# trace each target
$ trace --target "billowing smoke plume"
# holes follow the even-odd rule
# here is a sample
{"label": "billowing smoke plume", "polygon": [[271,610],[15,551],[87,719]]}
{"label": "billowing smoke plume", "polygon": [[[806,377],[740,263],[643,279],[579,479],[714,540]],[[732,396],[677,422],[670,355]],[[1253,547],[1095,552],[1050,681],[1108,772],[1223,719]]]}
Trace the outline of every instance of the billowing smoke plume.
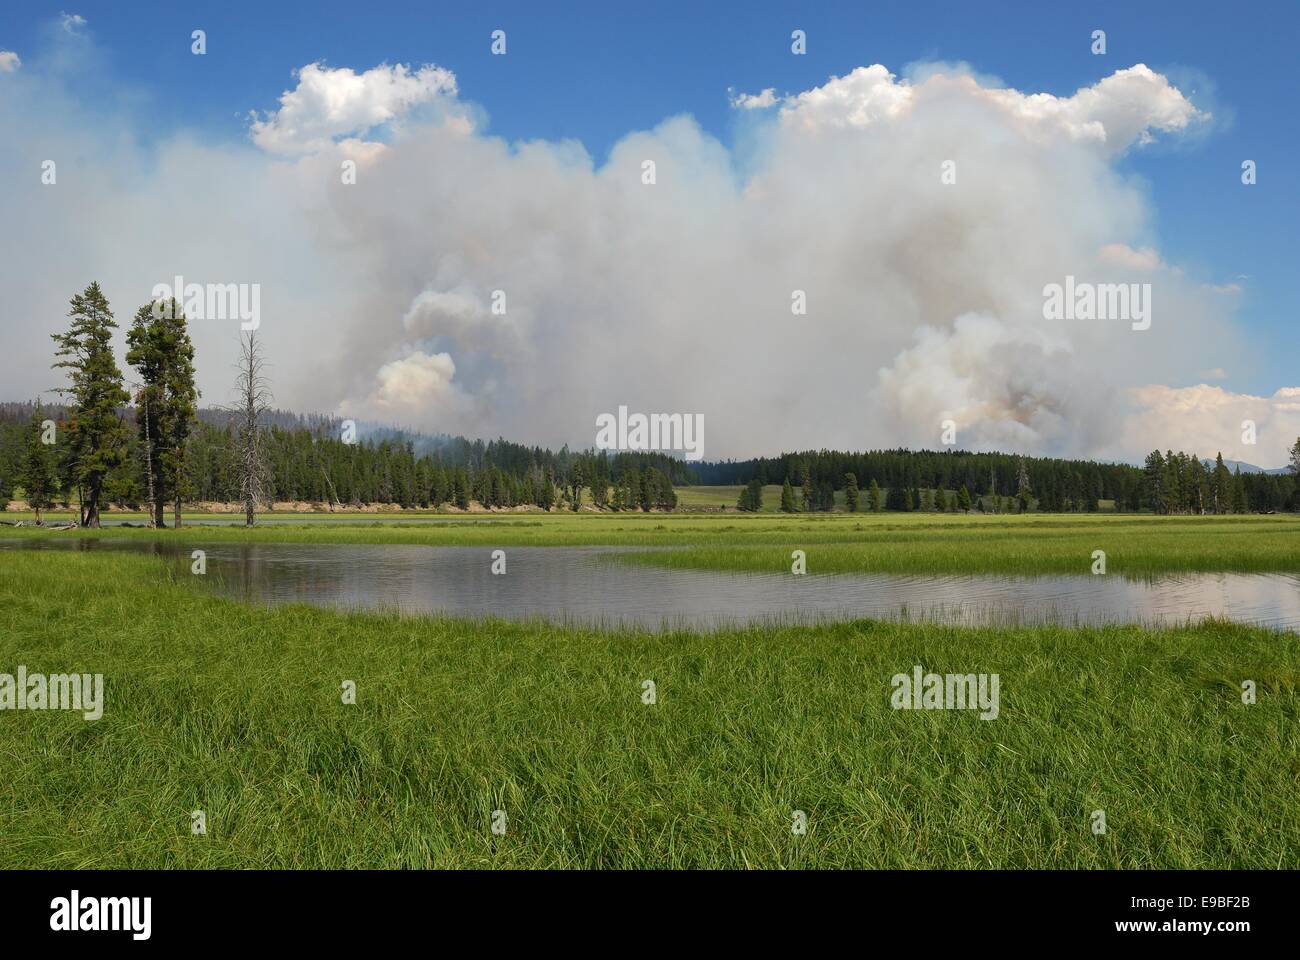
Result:
{"label": "billowing smoke plume", "polygon": [[[431,429],[557,445],[591,446],[598,414],[618,410],[704,414],[710,459],[812,447],[939,446],[943,420],[954,422],[959,447],[1121,457],[1168,445],[1273,464],[1300,429],[1295,397],[1249,398],[1194,383],[1239,362],[1230,288],[1209,288],[1159,257],[1144,191],[1115,167],[1125,152],[1202,128],[1212,120],[1158,74],[1138,64],[1064,98],[1009,90],[958,67],[932,67],[905,81],[876,64],[796,95],[733,94],[743,151],[725,146],[684,115],[624,137],[601,165],[576,141],[509,143],[490,135],[484,115],[441,67],[380,66],[361,72],[307,65],[276,108],[252,115],[248,144],[212,146],[182,136],[139,149],[75,107],[54,76],[36,76],[26,64],[0,76],[0,122],[19,133],[1,187],[23,250],[0,268],[6,295],[0,329],[22,372],[6,390],[20,397],[57,379],[40,371],[68,294],[98,276],[126,317],[155,284],[178,274],[200,281],[262,283],[262,324],[281,404]],[[1137,331],[1127,318],[1044,320],[1044,286],[1078,282],[1150,284],[1151,328]],[[196,335],[205,400],[223,399],[237,330],[209,321]],[[1278,450],[1239,446],[1240,419],[1251,414]],[[46,155],[64,157],[57,187],[41,187],[30,173]]]}

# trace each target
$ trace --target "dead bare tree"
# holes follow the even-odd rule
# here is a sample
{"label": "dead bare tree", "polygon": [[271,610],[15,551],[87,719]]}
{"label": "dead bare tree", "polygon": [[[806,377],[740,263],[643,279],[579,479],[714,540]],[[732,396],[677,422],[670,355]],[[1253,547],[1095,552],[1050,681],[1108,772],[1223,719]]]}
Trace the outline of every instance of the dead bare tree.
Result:
{"label": "dead bare tree", "polygon": [[269,409],[272,398],[268,383],[263,373],[264,360],[254,331],[247,331],[241,339],[241,355],[236,383],[238,399],[234,409],[238,416],[237,458],[241,475],[241,494],[247,527],[254,526],[256,505],[266,502],[269,480],[262,442],[261,419]]}
{"label": "dead bare tree", "polygon": [[329,503],[329,510],[333,513],[336,503],[341,509],[341,503],[339,503],[336,490],[328,474],[323,465],[321,465],[321,470],[326,483],[327,490],[327,494],[330,498]]}

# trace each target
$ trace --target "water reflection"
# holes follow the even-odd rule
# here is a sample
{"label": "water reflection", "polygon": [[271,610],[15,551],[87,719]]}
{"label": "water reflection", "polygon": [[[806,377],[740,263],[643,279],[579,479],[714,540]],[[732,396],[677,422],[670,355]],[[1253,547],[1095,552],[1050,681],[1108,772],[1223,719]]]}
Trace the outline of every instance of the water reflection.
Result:
{"label": "water reflection", "polygon": [[612,555],[638,547],[506,547],[506,575],[491,574],[491,547],[434,547],[406,545],[240,544],[174,543],[79,539],[0,541],[0,548],[122,550],[151,552],[171,557],[187,571],[192,548],[207,551],[208,586],[244,601],[272,604],[297,602],[351,609],[397,609],[403,612],[546,619],[589,623],[690,626],[700,628],[767,620],[800,622],[861,617],[931,620],[968,625],[1032,623],[1183,623],[1213,616],[1291,629],[1300,629],[1300,574],[1190,573],[1135,580],[1114,576],[1041,576],[769,575],[664,569],[621,563]]}

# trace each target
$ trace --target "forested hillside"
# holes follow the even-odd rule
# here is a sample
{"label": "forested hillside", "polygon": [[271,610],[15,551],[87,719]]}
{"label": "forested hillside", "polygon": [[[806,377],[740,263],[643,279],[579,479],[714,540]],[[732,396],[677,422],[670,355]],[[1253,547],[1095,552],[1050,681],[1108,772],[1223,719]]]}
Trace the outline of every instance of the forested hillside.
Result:
{"label": "forested hillside", "polygon": [[[860,453],[809,451],[753,460],[690,464],[661,454],[554,451],[500,440],[489,441],[380,429],[365,431],[356,443],[344,443],[338,418],[273,410],[262,415],[271,500],[350,505],[393,503],[409,508],[456,505],[572,507],[575,486],[586,490],[583,502],[609,508],[672,507],[671,485],[781,483],[787,479],[800,491],[796,509],[829,509],[833,491],[844,489],[849,474],[863,493],[859,509],[871,509],[867,493],[873,480],[883,492],[883,510],[936,509],[933,490],[968,491],[972,498],[1010,498],[1010,507],[1049,511],[1097,510],[1098,501],[1113,501],[1116,510],[1170,513],[1222,513],[1298,509],[1293,475],[1235,474],[1204,467],[1194,455],[1153,454],[1146,467],[987,453],[891,450]],[[234,502],[240,499],[235,416],[225,410],[201,409],[187,444],[184,500]],[[8,499],[22,485],[22,462],[34,410],[32,403],[0,403],[0,498]],[[127,425],[127,458],[110,472],[104,487],[109,504],[134,509],[146,501],[134,407],[117,411]],[[62,429],[51,453],[60,481],[56,503],[76,498]],[[69,414],[65,406],[45,405],[42,416],[64,425]]]}
{"label": "forested hillside", "polygon": [[[265,431],[263,452],[269,474],[268,499],[276,501],[309,501],[347,505],[394,502],[405,508],[450,504],[466,508],[471,500],[490,507],[533,505],[548,508],[562,502],[572,505],[574,485],[606,491],[603,505],[673,507],[672,485],[690,483],[694,478],[682,461],[654,453],[622,453],[609,457],[593,452],[554,451],[498,440],[486,442],[456,436],[415,434],[393,429],[372,430],[353,442],[344,442],[341,420],[269,410],[261,419]],[[223,410],[203,409],[186,443],[184,497],[188,501],[236,502],[241,498],[235,415]],[[12,496],[14,488],[22,486],[22,461],[32,427],[33,403],[0,403],[0,497]],[[109,472],[104,488],[109,503],[119,507],[139,507],[145,500],[142,445],[135,428],[135,410],[129,407],[117,411],[128,427],[125,460]],[[66,430],[57,428],[51,454],[59,479],[58,503],[76,497]],[[41,415],[62,427],[69,416],[67,408],[47,404]]]}
{"label": "forested hillside", "polygon": [[1115,510],[1166,513],[1223,513],[1298,509],[1295,474],[1234,474],[1220,463],[1207,469],[1194,454],[1152,451],[1144,466],[960,451],[911,451],[900,449],[857,453],[823,450],[784,454],[778,457],[694,465],[697,481],[707,484],[745,484],[755,479],[766,485],[786,482],[807,492],[795,501],[828,510],[833,491],[844,489],[850,476],[860,490],[867,491],[872,482],[888,492],[883,505],[886,510],[932,509],[933,497],[922,492],[966,490],[971,497],[1010,498],[1016,507],[1056,512],[1097,510],[1099,501],[1113,501]]}

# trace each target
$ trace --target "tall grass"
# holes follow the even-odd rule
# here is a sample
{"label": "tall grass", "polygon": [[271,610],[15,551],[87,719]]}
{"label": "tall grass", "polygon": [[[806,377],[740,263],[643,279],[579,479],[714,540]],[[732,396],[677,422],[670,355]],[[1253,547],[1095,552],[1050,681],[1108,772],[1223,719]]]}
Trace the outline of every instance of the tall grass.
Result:
{"label": "tall grass", "polygon": [[[1300,823],[1293,813],[1300,782],[1300,637],[1219,623],[1180,629],[967,629],[880,623],[663,634],[242,606],[174,581],[160,559],[122,554],[0,552],[0,671],[101,672],[107,688],[103,720],[56,712],[0,712],[0,866],[7,867],[1298,867]],[[889,678],[918,664],[934,671],[1001,675],[1001,716],[991,722],[964,711],[894,711]],[[207,813],[207,836],[190,834],[191,810]],[[357,704],[339,702],[344,679],[357,682]],[[1258,683],[1258,703],[1241,703],[1243,679]],[[494,809],[508,814],[504,837],[489,830]],[[795,809],[809,815],[805,837],[790,830]],[[643,704],[641,683],[656,682],[658,703]],[[1091,832],[1094,810],[1105,810],[1107,833]]]}

